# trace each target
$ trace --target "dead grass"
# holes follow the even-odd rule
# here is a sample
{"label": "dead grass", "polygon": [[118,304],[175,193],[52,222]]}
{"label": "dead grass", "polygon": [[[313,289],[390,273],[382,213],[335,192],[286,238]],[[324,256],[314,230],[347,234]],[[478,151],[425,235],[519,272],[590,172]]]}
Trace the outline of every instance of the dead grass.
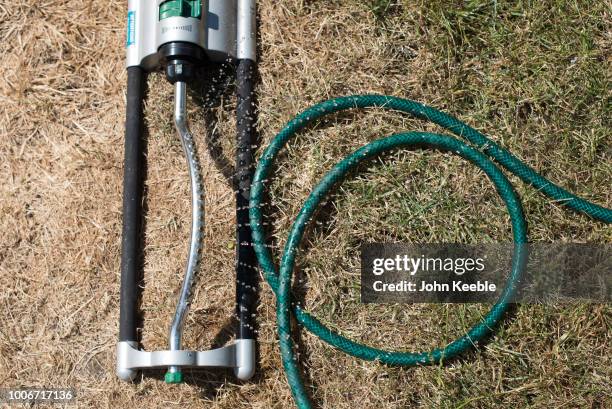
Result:
{"label": "dead grass", "polygon": [[[58,0],[36,3],[17,1],[0,5],[2,49],[0,93],[0,286],[0,386],[71,386],[79,389],[79,407],[112,408],[140,407],[285,408],[292,405],[275,342],[274,298],[264,283],[259,310],[260,370],[253,383],[238,384],[229,373],[214,371],[189,375],[187,384],[171,387],[152,377],[130,386],[114,377],[114,350],[117,334],[125,77],[123,56],[125,2],[97,1],[84,4]],[[412,98],[445,109],[492,136],[553,180],[602,205],[612,207],[610,124],[610,9],[606,2],[549,0],[540,2],[434,2],[261,0],[259,10],[261,37],[259,125],[264,144],[296,113],[316,101],[339,95],[374,92]],[[508,239],[509,222],[491,186],[468,164],[441,154],[410,152],[391,155],[344,185],[310,235],[299,262],[305,304],[323,320],[354,339],[393,349],[417,350],[437,346],[461,334],[484,310],[478,306],[366,306],[358,304],[358,243],[368,240],[494,242]],[[573,306],[521,306],[486,347],[444,367],[391,368],[346,357],[307,334],[301,334],[301,357],[315,401],[327,408],[484,407],[563,407],[602,408],[612,406],[610,306],[590,304]],[[184,263],[189,225],[187,173],[171,121],[172,93],[160,74],[151,77],[147,114],[149,129],[143,346],[163,349]],[[203,270],[187,325],[186,346],[202,349],[226,339],[233,309],[233,194],[218,165],[204,147],[204,134],[219,135],[222,152],[231,163],[234,103],[230,91],[209,110],[191,105],[191,123],[199,144],[207,193],[207,226]],[[292,145],[271,188],[275,211],[269,218],[279,245],[307,192],[333,163],[365,142],[404,129],[436,129],[398,115],[371,111],[339,116],[306,133]],[[529,218],[532,241],[611,242],[611,228],[566,211],[522,184],[516,184]]]}

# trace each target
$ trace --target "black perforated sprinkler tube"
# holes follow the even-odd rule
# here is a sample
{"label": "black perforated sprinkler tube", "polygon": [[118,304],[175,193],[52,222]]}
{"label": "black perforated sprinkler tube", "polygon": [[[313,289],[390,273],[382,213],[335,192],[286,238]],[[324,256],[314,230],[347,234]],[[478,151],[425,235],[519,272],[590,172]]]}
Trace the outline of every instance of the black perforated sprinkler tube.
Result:
{"label": "black perforated sprinkler tube", "polygon": [[251,239],[251,228],[249,222],[249,207],[250,189],[254,168],[252,148],[256,142],[256,119],[254,95],[254,87],[256,71],[255,61],[248,59],[242,59],[238,61],[237,72],[237,125],[236,168],[234,186],[236,190],[236,241],[237,245],[236,258],[236,302],[237,314],[240,324],[236,335],[238,339],[255,339],[255,314],[257,290],[257,261]]}

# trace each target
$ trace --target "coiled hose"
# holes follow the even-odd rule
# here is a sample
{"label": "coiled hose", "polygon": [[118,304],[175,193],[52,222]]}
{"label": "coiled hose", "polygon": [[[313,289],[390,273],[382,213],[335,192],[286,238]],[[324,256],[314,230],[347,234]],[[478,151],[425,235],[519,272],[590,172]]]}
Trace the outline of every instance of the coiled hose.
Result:
{"label": "coiled hose", "polygon": [[[250,205],[250,220],[254,250],[265,277],[275,293],[278,333],[283,364],[294,399],[299,408],[311,408],[311,403],[300,375],[291,334],[291,310],[299,323],[322,340],[352,356],[366,360],[377,360],[385,364],[407,366],[437,363],[461,354],[491,333],[508,308],[510,299],[527,260],[527,225],[520,201],[510,182],[494,161],[557,202],[574,210],[606,223],[612,223],[612,210],[594,204],[578,197],[547,180],[506,150],[476,130],[455,118],[433,108],[411,100],[379,95],[358,95],[338,98],[319,103],[296,116],[275,137],[259,159],[251,188]],[[313,214],[330,189],[344,179],[349,171],[353,169],[361,162],[389,150],[409,147],[444,150],[463,157],[483,170],[493,183],[498,193],[505,203],[511,219],[514,248],[511,272],[502,295],[484,318],[461,337],[444,347],[426,352],[415,353],[386,351],[357,343],[336,333],[293,302],[290,292],[296,253],[305,230]],[[265,192],[264,186],[279,151],[298,131],[324,116],[344,110],[374,107],[403,112],[439,125],[473,145],[451,137],[434,133],[414,132],[397,134],[371,142],[340,161],[323,178],[309,195],[293,224],[277,271],[266,243],[262,219],[262,206]]]}

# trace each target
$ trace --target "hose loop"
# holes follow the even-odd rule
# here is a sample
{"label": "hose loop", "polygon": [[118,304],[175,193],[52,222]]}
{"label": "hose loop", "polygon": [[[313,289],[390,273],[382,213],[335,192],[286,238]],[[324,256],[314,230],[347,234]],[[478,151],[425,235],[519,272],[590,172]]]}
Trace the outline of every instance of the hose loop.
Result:
{"label": "hose loop", "polygon": [[[510,305],[509,301],[514,293],[527,261],[527,224],[519,198],[500,166],[564,206],[608,224],[612,222],[612,210],[597,205],[576,196],[546,179],[499,145],[473,128],[455,118],[433,108],[414,101],[384,95],[357,95],[328,100],[313,106],[295,117],[275,137],[260,157],[251,188],[249,212],[253,243],[259,264],[276,297],[278,335],[284,369],[298,408],[312,408],[311,403],[299,370],[292,338],[291,311],[299,323],[322,340],[352,356],[366,360],[376,360],[389,365],[409,366],[439,363],[463,353],[491,334]],[[363,161],[393,149],[417,148],[449,151],[467,160],[481,169],[493,183],[504,202],[511,220],[514,249],[511,270],[503,292],[489,312],[463,336],[442,348],[418,353],[387,351],[357,343],[333,331],[313,316],[292,302],[291,285],[296,253],[310,219],[330,189],[345,179],[348,173]],[[349,109],[374,107],[403,112],[439,125],[467,142],[449,136],[423,132],[400,133],[376,140],[362,147],[339,162],[326,174],[310,193],[291,228],[278,271],[267,246],[263,221],[262,206],[265,194],[264,183],[270,176],[274,162],[284,145],[303,128],[326,115]]]}

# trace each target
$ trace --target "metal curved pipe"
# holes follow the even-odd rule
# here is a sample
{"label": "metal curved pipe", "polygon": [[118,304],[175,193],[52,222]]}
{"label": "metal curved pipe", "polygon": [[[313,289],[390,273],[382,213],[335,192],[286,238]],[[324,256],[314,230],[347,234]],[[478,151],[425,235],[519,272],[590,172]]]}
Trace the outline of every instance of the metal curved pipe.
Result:
{"label": "metal curved pipe", "polygon": [[[199,259],[201,250],[204,227],[204,194],[199,163],[192,135],[188,127],[186,108],[186,94],[187,84],[183,82],[175,82],[175,107],[174,116],[175,126],[180,137],[189,170],[192,202],[192,221],[189,251],[184,278],[179,299],[169,333],[169,350],[181,350],[184,319],[188,309],[192,286],[199,267]],[[168,373],[180,373],[180,367],[172,366],[168,369]]]}

